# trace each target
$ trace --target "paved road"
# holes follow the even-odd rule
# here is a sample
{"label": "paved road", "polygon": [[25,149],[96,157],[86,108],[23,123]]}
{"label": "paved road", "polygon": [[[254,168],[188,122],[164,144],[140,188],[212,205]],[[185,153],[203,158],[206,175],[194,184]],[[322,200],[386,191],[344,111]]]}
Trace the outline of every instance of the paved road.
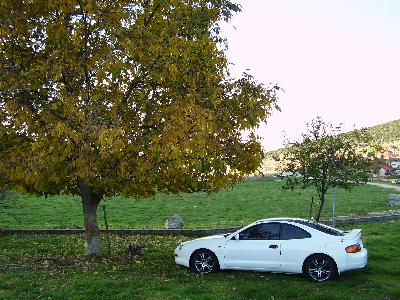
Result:
{"label": "paved road", "polygon": [[368,182],[368,184],[378,186],[383,188],[392,189],[393,189],[400,192],[400,186],[398,186],[387,184],[378,183],[372,182]]}

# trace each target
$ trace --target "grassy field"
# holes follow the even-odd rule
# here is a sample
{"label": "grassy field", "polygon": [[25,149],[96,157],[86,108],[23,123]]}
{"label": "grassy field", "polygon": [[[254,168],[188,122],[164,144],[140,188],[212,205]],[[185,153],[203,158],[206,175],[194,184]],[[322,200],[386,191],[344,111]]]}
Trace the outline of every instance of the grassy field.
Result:
{"label": "grassy field", "polygon": [[[283,216],[308,218],[312,195],[316,199],[315,193],[311,190],[301,193],[289,191],[282,191],[282,181],[246,181],[234,187],[220,192],[212,196],[202,193],[197,193],[181,195],[159,195],[155,197],[138,201],[132,199],[117,197],[107,199],[102,202],[98,212],[99,224],[102,228],[104,224],[102,209],[102,204],[106,205],[109,226],[113,228],[162,228],[166,218],[176,213],[184,219],[184,228],[197,228],[239,226],[262,218]],[[36,197],[11,193],[0,204],[0,228],[82,228],[82,210],[79,196],[70,196]],[[373,186],[366,185],[357,187],[351,192],[337,190],[337,216],[366,215],[370,212],[389,211],[387,195],[393,191]],[[323,219],[331,218],[332,193],[327,195],[327,202],[322,215]]]}
{"label": "grassy field", "polygon": [[[173,257],[173,249],[188,237],[174,237],[112,236],[113,254],[96,259],[82,257],[83,237],[70,235],[64,236],[28,235],[0,236],[0,299],[388,299],[400,299],[400,286],[399,282],[400,264],[398,257],[398,242],[400,238],[400,222],[359,224],[355,226],[363,228],[363,241],[369,252],[369,264],[367,269],[348,272],[331,281],[319,284],[309,282],[304,276],[249,272],[225,271],[205,276],[197,275],[186,269],[175,265]],[[123,254],[129,243],[143,247],[143,254],[129,259]]]}
{"label": "grassy field", "polygon": [[[175,265],[173,257],[173,249],[188,237],[132,236],[111,235],[113,254],[99,258],[87,258],[83,256],[83,237],[79,235],[51,236],[43,235],[22,235],[0,236],[0,299],[400,299],[400,287],[398,279],[400,272],[400,262],[397,257],[400,234],[400,221],[394,222],[356,225],[363,229],[364,242],[369,251],[369,265],[367,269],[349,272],[332,281],[321,284],[312,283],[302,276],[280,274],[226,271],[206,276],[197,275],[186,269]],[[301,194],[281,189],[282,182],[270,181],[245,181],[237,186],[212,196],[200,193],[181,195],[162,195],[139,201],[115,197],[105,201],[110,227],[162,228],[166,217],[179,213],[185,221],[185,228],[221,227],[243,225],[260,218],[280,216],[308,217],[310,201],[313,194],[311,190]],[[11,193],[2,202],[0,208],[0,228],[69,228],[82,226],[81,202],[78,196],[36,197]],[[380,212],[389,210],[387,195],[393,191],[367,185],[355,188],[351,193],[339,190],[337,194],[337,214],[341,216],[365,215],[369,212]],[[142,246],[142,254],[134,257],[125,255],[129,244]],[[331,218],[331,193],[323,214],[324,218]],[[99,209],[99,224],[103,225],[102,211]]]}

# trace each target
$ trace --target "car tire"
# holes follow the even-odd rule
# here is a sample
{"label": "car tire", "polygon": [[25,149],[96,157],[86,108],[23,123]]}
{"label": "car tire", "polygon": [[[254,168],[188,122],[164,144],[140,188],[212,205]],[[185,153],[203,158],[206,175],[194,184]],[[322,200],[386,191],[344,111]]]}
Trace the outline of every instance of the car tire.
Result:
{"label": "car tire", "polygon": [[213,273],[219,270],[219,264],[218,259],[212,251],[205,249],[199,249],[194,252],[191,256],[189,265],[192,270],[196,273],[201,274],[208,274]]}
{"label": "car tire", "polygon": [[335,263],[333,259],[327,255],[321,254],[315,254],[306,259],[304,263],[303,269],[303,273],[312,281],[317,282],[322,282],[332,278],[337,275],[337,268]]}

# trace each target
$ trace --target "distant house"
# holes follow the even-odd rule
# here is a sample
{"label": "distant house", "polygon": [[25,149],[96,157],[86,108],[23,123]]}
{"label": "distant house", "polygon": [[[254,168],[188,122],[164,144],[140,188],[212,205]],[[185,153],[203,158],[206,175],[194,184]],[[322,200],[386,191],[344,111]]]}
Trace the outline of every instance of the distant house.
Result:
{"label": "distant house", "polygon": [[380,167],[379,174],[381,176],[385,176],[390,175],[389,172],[390,174],[391,167],[387,166],[389,165],[384,165],[381,169]]}
{"label": "distant house", "polygon": [[400,151],[398,146],[392,145],[383,145],[382,147],[382,151],[379,158],[387,160],[400,159]]}
{"label": "distant house", "polygon": [[400,169],[400,160],[392,160],[394,161],[390,161],[388,164],[389,166],[396,169]]}
{"label": "distant house", "polygon": [[396,160],[398,159],[390,161],[387,163],[379,170],[380,176],[387,176],[396,174],[400,174],[400,160]]}

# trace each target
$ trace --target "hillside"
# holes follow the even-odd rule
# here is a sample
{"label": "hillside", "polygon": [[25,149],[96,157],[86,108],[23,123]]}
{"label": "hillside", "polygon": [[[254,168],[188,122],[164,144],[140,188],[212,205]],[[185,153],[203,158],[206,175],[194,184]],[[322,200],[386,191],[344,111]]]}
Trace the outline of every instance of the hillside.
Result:
{"label": "hillside", "polygon": [[[400,119],[388,122],[378,125],[367,128],[373,138],[373,142],[381,145],[387,150],[393,146],[400,148]],[[265,153],[265,158],[261,167],[260,172],[265,175],[277,172],[277,164],[273,157],[277,156],[281,153],[281,149],[270,151]]]}
{"label": "hillside", "polygon": [[374,141],[382,145],[391,143],[398,144],[400,143],[400,119],[396,120],[371,127],[367,128],[373,137]]}

